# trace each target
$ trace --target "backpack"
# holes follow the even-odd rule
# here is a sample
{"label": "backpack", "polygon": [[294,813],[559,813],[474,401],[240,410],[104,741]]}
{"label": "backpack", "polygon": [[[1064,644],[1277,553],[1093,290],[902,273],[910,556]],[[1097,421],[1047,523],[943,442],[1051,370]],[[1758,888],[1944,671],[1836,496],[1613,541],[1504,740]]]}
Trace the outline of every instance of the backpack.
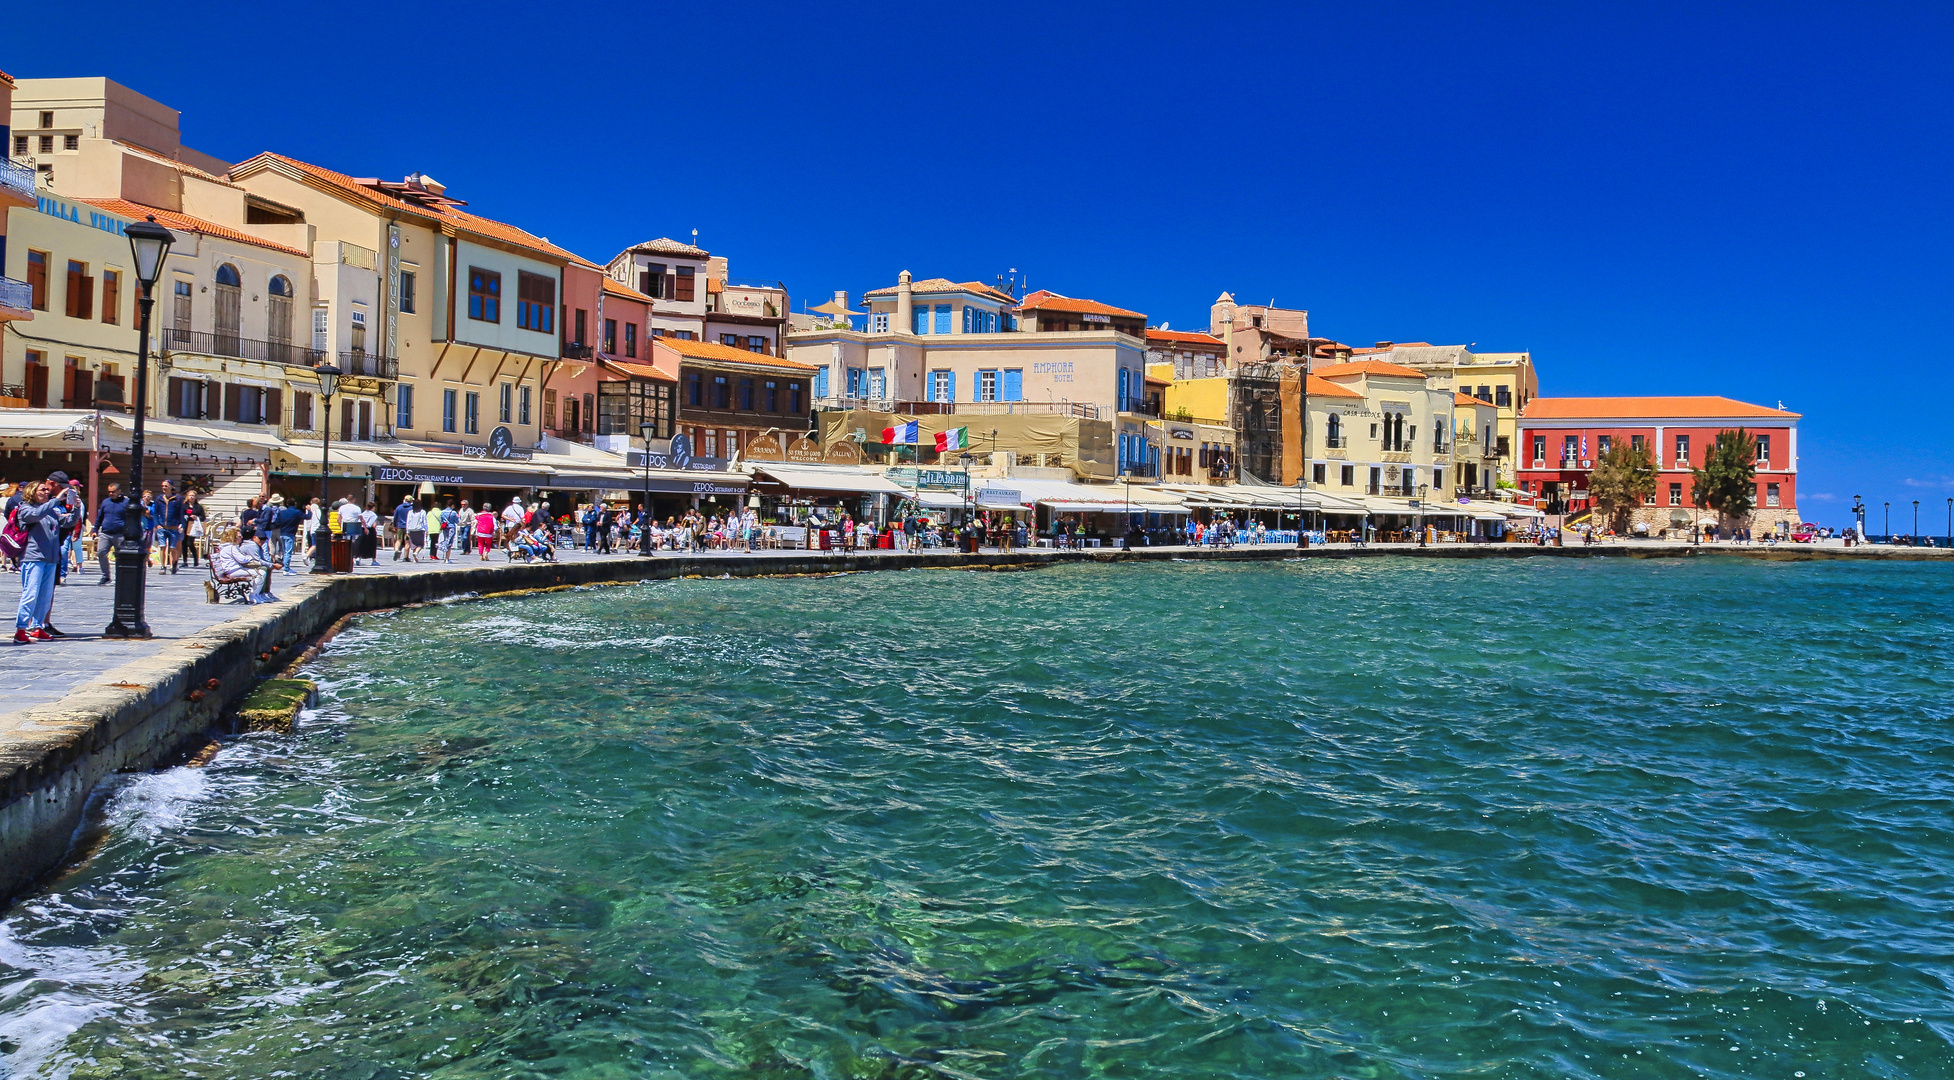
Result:
{"label": "backpack", "polygon": [[11,560],[17,561],[23,556],[28,539],[27,532],[17,523],[18,505],[12,510],[8,512],[4,530],[0,530],[0,554]]}

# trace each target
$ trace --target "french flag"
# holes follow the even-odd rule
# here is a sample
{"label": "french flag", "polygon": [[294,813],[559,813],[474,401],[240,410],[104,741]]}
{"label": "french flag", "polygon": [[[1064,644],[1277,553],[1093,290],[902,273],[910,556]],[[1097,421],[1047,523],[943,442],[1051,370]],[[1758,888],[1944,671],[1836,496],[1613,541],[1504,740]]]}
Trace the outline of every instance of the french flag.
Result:
{"label": "french flag", "polygon": [[884,445],[915,444],[919,442],[919,423],[914,420],[883,429],[882,436],[882,441]]}

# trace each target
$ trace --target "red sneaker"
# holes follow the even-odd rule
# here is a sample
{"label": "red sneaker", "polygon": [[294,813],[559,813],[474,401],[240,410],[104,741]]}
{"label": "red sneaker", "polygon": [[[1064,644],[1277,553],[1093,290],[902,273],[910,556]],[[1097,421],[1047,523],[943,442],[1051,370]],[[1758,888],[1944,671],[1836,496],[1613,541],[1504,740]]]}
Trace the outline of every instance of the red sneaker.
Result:
{"label": "red sneaker", "polygon": [[13,639],[15,644],[26,644],[34,640],[24,629],[17,629]]}
{"label": "red sneaker", "polygon": [[54,635],[49,633],[45,627],[34,630],[30,636],[35,640],[46,641],[54,639]]}

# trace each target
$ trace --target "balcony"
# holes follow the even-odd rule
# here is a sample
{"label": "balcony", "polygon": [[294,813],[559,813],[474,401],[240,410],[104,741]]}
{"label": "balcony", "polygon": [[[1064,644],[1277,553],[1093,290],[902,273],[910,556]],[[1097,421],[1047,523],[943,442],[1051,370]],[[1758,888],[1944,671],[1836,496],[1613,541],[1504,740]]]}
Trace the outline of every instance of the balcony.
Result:
{"label": "balcony", "polygon": [[0,200],[24,207],[35,206],[37,202],[35,174],[33,170],[9,159],[0,158]]}
{"label": "balcony", "polygon": [[1348,442],[1348,438],[1344,436],[1329,436],[1324,439],[1323,444],[1324,448],[1329,449],[1343,449],[1347,448]]}
{"label": "balcony", "polygon": [[590,361],[594,356],[594,351],[591,346],[579,343],[566,343],[561,346],[561,358],[567,360]]}
{"label": "balcony", "polygon": [[337,362],[343,377],[365,378],[389,381],[398,379],[398,359],[360,351],[344,351],[339,353]]}
{"label": "balcony", "polygon": [[992,415],[1029,414],[1070,416],[1097,420],[1102,416],[1099,407],[1090,403],[1021,401],[1013,402],[966,402],[910,401],[895,399],[837,396],[817,397],[814,401],[815,409],[822,411],[839,411],[856,410],[886,412],[902,415]]}
{"label": "balcony", "polygon": [[322,362],[327,354],[287,342],[274,342],[243,338],[234,334],[219,334],[173,329],[161,332],[165,352],[234,358],[299,367],[313,367]]}
{"label": "balcony", "polygon": [[0,278],[0,321],[7,321],[32,318],[32,290],[26,282],[8,278]]}

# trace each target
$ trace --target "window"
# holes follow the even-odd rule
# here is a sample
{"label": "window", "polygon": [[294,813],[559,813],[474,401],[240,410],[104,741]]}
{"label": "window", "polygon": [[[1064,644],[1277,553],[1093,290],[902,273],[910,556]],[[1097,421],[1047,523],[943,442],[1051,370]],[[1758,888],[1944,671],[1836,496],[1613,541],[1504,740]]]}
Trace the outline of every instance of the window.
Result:
{"label": "window", "polygon": [[[564,406],[564,430],[574,432],[578,429],[580,400],[575,393],[567,395]],[[555,406],[555,390],[545,392],[545,427],[554,426]]]}
{"label": "window", "polygon": [[1771,456],[1771,437],[1767,434],[1758,434],[1756,438],[1756,446],[1755,461],[1757,466],[1763,468],[1769,468]]}
{"label": "window", "polygon": [[1492,400],[1491,389],[1488,385],[1481,385],[1477,387],[1475,397],[1480,400],[1489,402]]}
{"label": "window", "polygon": [[723,451],[725,457],[732,458],[737,456],[739,445],[737,431],[727,430],[724,434]]}
{"label": "window", "polygon": [[1673,507],[1680,507],[1682,504],[1682,484],[1679,482],[1673,482],[1669,484],[1669,505]]}
{"label": "window", "polygon": [[[614,319],[605,319],[603,326],[603,336],[602,349],[607,354],[616,354],[617,348],[618,322]],[[580,309],[577,313],[580,317],[583,313]]]}
{"label": "window", "polygon": [[520,388],[518,395],[518,409],[517,424],[525,426],[531,424],[532,387],[525,385]]}
{"label": "window", "polygon": [[718,457],[717,430],[709,430],[703,433],[703,443],[706,457]]}
{"label": "window", "polygon": [[1532,455],[1535,468],[1544,467],[1546,454],[1545,448],[1546,444],[1546,435],[1534,435],[1533,440],[1533,450]]}
{"label": "window", "polygon": [[513,409],[513,384],[503,383],[498,386],[498,423],[507,424],[511,422]]}
{"label": "window", "polygon": [[310,431],[314,429],[314,394],[304,391],[295,391],[294,396],[292,428],[299,431]]}
{"label": "window", "polygon": [[[545,388],[543,396],[543,426],[547,429],[553,429],[557,427],[556,419],[557,415],[557,402],[558,394],[556,390]],[[577,400],[574,393],[568,396],[567,405],[573,408]],[[570,425],[573,430],[575,425]]]}
{"label": "window", "polygon": [[66,150],[78,150],[79,146],[79,136],[75,134],[63,135],[63,148]]}
{"label": "window", "polygon": [[695,332],[688,330],[674,330],[671,335],[677,339],[689,341],[695,340]]}
{"label": "window", "polygon": [[851,367],[846,370],[846,396],[852,398],[862,397],[866,395],[866,376],[865,369]]}
{"label": "window", "polygon": [[1497,407],[1510,408],[1512,404],[1512,392],[1510,387],[1506,386],[1495,387],[1495,395],[1494,402]]}
{"label": "window", "polygon": [[740,335],[729,333],[722,333],[720,344],[730,347],[738,348],[740,344]]}
{"label": "window", "polygon": [[574,312],[573,319],[574,333],[572,339],[573,344],[584,345],[589,344],[589,339],[587,327],[587,317],[588,313],[586,309],[578,309]]}
{"label": "window", "polygon": [[1605,454],[1611,449],[1612,443],[1612,436],[1604,434],[1597,436],[1596,442],[1596,451],[1597,457]]}
{"label": "window", "polygon": [[676,274],[676,288],[672,299],[681,302],[692,302],[695,298],[695,269],[691,267],[678,267]]}
{"label": "window", "polygon": [[192,324],[192,302],[194,287],[190,280],[178,278],[173,281],[173,331],[175,340],[180,343],[188,343]]}
{"label": "window", "polygon": [[121,272],[116,270],[104,270],[102,280],[101,317],[104,324],[119,324],[119,308]]}
{"label": "window", "polygon": [[928,334],[929,314],[928,305],[916,305],[912,310],[912,325],[909,332],[918,335]]}
{"label": "window", "polygon": [[1674,464],[1678,466],[1686,465],[1689,461],[1690,445],[1690,435],[1677,435],[1675,439],[1675,447]]}
{"label": "window", "polygon": [[1321,486],[1326,483],[1327,466],[1323,463],[1315,463],[1312,467],[1312,482]]}
{"label": "window", "polygon": [[468,297],[468,317],[473,320],[499,323],[501,274],[471,266],[468,271],[469,280]]}
{"label": "window", "polygon": [[815,393],[816,397],[829,397],[830,370],[826,367],[821,367],[816,371]]}
{"label": "window", "polygon": [[402,271],[400,275],[399,296],[399,310],[403,313],[415,313],[417,309],[416,291],[417,277],[416,272]]}
{"label": "window", "polygon": [[751,335],[746,338],[746,347],[748,351],[761,354],[769,354],[769,342],[765,336],[757,335]]}
{"label": "window", "polygon": [[1342,423],[1340,414],[1330,413],[1326,422],[1326,447],[1334,449],[1343,447],[1342,432]]}
{"label": "window", "polygon": [[685,375],[686,387],[686,405],[697,407],[703,405],[702,376],[697,372],[689,372]]}
{"label": "window", "polygon": [[28,255],[27,282],[30,288],[31,306],[35,311],[47,311],[48,275],[49,255],[44,252],[29,250]]}
{"label": "window", "polygon": [[718,409],[728,409],[731,405],[731,385],[727,376],[715,376],[713,381],[712,398],[712,407]]}
{"label": "window", "polygon": [[1444,469],[1433,469],[1432,487],[1434,491],[1443,490],[1444,486]]}
{"label": "window", "polygon": [[1570,463],[1578,460],[1580,437],[1573,435],[1567,435],[1563,437],[1562,463]]}
{"label": "window", "polygon": [[624,332],[624,355],[628,358],[635,358],[637,354],[637,323],[626,323],[623,328]]}
{"label": "window", "polygon": [[1643,505],[1652,506],[1656,505],[1657,497],[1653,489],[1648,495],[1644,496]]}
{"label": "window", "polygon": [[1000,391],[1000,400],[1008,402],[1017,402],[1023,400],[1023,369],[1007,369],[1001,372],[1002,380]]}
{"label": "window", "polygon": [[479,434],[479,392],[466,392],[464,406],[464,434]]}
{"label": "window", "polygon": [[1210,461],[1209,444],[1204,441],[1199,445],[1198,465],[1203,468],[1207,467]]}
{"label": "window", "polygon": [[788,389],[788,413],[797,415],[805,412],[803,401],[804,384],[797,381],[789,384]]}
{"label": "window", "polygon": [[1379,494],[1381,489],[1381,483],[1382,471],[1381,467],[1371,467],[1369,471],[1368,494]]}
{"label": "window", "polygon": [[750,378],[744,378],[739,381],[738,390],[738,408],[743,411],[754,411],[754,381]]}
{"label": "window", "polygon": [[889,329],[889,314],[885,312],[871,314],[869,321],[869,333],[887,333]]}
{"label": "window", "polygon": [[776,414],[780,413],[780,400],[779,387],[777,381],[771,380],[765,380],[763,388],[764,407],[767,412]]}
{"label": "window", "polygon": [[639,291],[654,298],[662,298],[668,294],[664,283],[666,266],[662,264],[650,263],[641,269],[639,277]]}
{"label": "window", "polygon": [[1775,508],[1780,506],[1781,491],[1779,483],[1774,482],[1765,484],[1766,493],[1764,502],[1766,507]]}
{"label": "window", "polygon": [[196,419],[202,417],[206,383],[199,379],[171,377],[167,380],[166,415],[179,418]]}
{"label": "window", "polygon": [[[585,432],[594,432],[596,412],[596,395],[586,392],[582,397],[582,415],[580,419],[580,429]],[[571,399],[575,400],[575,395],[571,395]],[[578,430],[574,426],[571,430]]]}
{"label": "window", "polygon": [[457,410],[457,399],[458,393],[454,388],[443,389],[441,431],[451,433],[456,432]]}
{"label": "window", "polygon": [[951,313],[951,304],[939,304],[934,307],[935,316],[933,334],[948,334],[952,332]]}
{"label": "window", "polygon": [[997,401],[999,377],[999,372],[995,370],[983,370],[978,372],[975,400],[986,402]]}
{"label": "window", "polygon": [[556,283],[554,278],[519,270],[518,279],[518,328],[544,333],[555,333],[554,318],[556,306]]}
{"label": "window", "polygon": [[1645,447],[1645,439],[1643,435],[1636,434],[1631,436],[1631,450],[1640,451]]}
{"label": "window", "polygon": [[869,388],[868,397],[879,400],[884,399],[888,396],[885,369],[881,368],[875,368],[869,370]]}
{"label": "window", "polygon": [[39,111],[39,128],[50,128],[54,126],[54,112],[50,110]]}
{"label": "window", "polygon": [[[312,347],[315,351],[326,352],[329,342],[329,308],[317,307],[313,313]],[[182,313],[182,321],[186,331],[188,325],[187,302]]]}
{"label": "window", "polygon": [[29,146],[29,137],[24,135],[19,135],[14,137],[13,146],[13,152],[15,156],[24,156],[30,153]]}
{"label": "window", "polygon": [[38,138],[39,152],[45,154],[54,152],[54,137],[51,135],[43,135]]}
{"label": "window", "polygon": [[356,301],[350,313],[350,351],[356,354],[364,354],[366,350],[367,319],[364,306]]}
{"label": "window", "polygon": [[1509,455],[1510,451],[1510,447],[1509,436],[1502,435],[1497,437],[1496,442],[1496,452],[1498,456],[1504,457]]}
{"label": "window", "polygon": [[929,373],[929,379],[926,391],[926,400],[934,402],[945,402],[954,401],[954,373],[946,370],[937,370]]}
{"label": "window", "polygon": [[88,265],[71,259],[67,264],[66,314],[71,317],[89,319],[93,317],[93,279],[88,273]]}

